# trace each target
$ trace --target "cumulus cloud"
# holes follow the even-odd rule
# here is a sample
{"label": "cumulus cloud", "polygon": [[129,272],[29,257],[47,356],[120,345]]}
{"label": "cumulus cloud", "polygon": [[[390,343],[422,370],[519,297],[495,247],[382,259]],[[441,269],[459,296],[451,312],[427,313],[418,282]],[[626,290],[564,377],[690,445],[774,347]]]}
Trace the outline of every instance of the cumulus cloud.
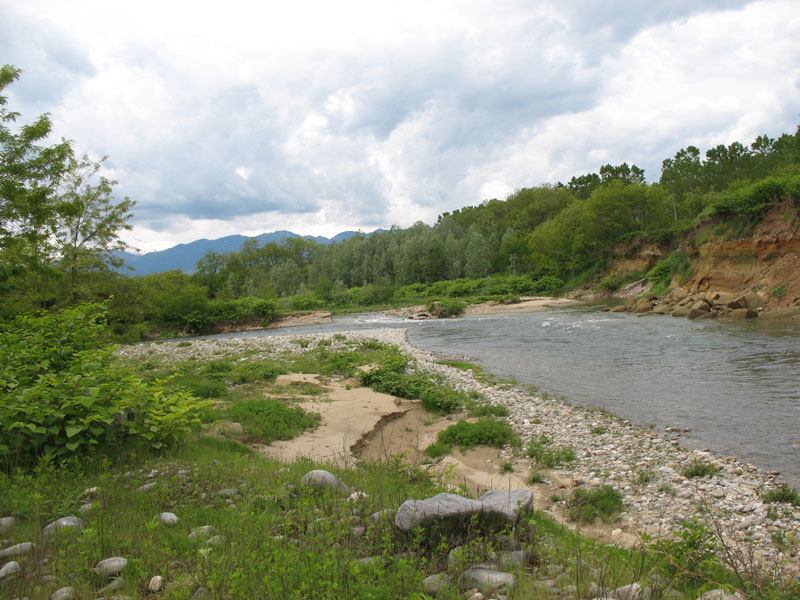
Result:
{"label": "cumulus cloud", "polygon": [[144,1],[133,5],[33,0],[12,10],[1,3],[0,48],[5,60],[26,70],[12,95],[13,106],[29,118],[45,110],[52,114],[58,134],[75,140],[80,151],[109,155],[109,172],[120,181],[119,192],[136,200],[135,233],[145,244],[290,228],[304,234],[331,235],[343,229],[370,229],[433,220],[439,213],[542,182],[563,181],[606,163],[633,162],[645,167],[649,180],[658,180],[660,161],[689,143],[703,147],[793,130],[800,96],[800,25],[792,1],[644,2],[411,2],[389,4],[369,2],[254,4],[242,0],[211,8],[193,3]]}

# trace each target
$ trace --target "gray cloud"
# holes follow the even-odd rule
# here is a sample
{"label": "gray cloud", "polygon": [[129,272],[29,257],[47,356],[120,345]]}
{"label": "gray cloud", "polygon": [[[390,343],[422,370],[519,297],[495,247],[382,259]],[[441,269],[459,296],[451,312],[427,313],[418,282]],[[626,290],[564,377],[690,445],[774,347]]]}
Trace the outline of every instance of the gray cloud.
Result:
{"label": "gray cloud", "polygon": [[[76,140],[81,150],[110,155],[108,165],[120,182],[119,191],[138,201],[134,224],[175,240],[190,241],[193,232],[178,230],[194,220],[276,229],[290,222],[316,227],[369,228],[397,223],[403,225],[512,189],[570,177],[609,162],[634,162],[645,168],[650,181],[658,178],[661,160],[688,143],[701,144],[768,125],[773,136],[796,116],[800,56],[791,23],[781,33],[775,24],[789,8],[779,1],[753,5],[745,1],[596,3],[588,0],[575,3],[466,4],[447,19],[418,9],[397,32],[381,21],[352,25],[353,32],[319,29],[331,38],[284,47],[267,43],[279,26],[255,40],[218,28],[181,31],[162,43],[158,34],[138,36],[117,28],[98,42],[18,11],[0,21],[0,51],[27,70],[13,98],[27,120],[46,109],[52,113],[60,134]],[[756,72],[746,57],[731,56],[731,40],[717,40],[701,19],[715,11],[751,10],[740,18],[742,26],[766,28],[749,51],[765,56],[763,72]],[[795,86],[771,87],[761,113],[733,84],[752,91],[776,81],[795,81]],[[712,68],[724,52],[731,72]],[[109,21],[101,14],[96,27],[118,27]]]}

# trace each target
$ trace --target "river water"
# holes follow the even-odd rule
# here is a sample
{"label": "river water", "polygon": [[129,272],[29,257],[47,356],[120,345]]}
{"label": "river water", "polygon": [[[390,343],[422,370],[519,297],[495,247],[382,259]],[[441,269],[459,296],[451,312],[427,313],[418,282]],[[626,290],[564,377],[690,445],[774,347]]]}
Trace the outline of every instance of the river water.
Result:
{"label": "river water", "polygon": [[444,320],[410,321],[375,313],[339,316],[332,325],[244,333],[235,335],[272,335],[382,327],[407,327],[410,342],[417,347],[482,365],[492,374],[528,385],[575,405],[600,407],[642,426],[690,428],[679,443],[690,448],[707,448],[720,455],[731,455],[767,470],[780,470],[789,484],[800,488],[800,325],[762,321],[695,321],[666,317],[600,312],[596,306],[547,310],[535,313],[477,316]]}

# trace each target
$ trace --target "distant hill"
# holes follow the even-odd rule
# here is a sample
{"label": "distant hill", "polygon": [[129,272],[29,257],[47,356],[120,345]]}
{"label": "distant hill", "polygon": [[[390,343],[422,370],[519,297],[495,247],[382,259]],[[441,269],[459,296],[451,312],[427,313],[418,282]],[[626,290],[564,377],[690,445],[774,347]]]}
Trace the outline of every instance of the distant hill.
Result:
{"label": "distant hill", "polygon": [[144,275],[178,269],[186,273],[194,272],[197,261],[201,258],[210,250],[219,253],[238,251],[243,242],[254,237],[258,240],[260,246],[270,242],[279,243],[285,239],[301,237],[313,240],[320,244],[326,244],[335,243],[350,238],[358,233],[354,231],[348,231],[342,232],[330,239],[322,236],[302,236],[289,231],[282,230],[254,236],[231,235],[213,240],[203,239],[184,244],[180,244],[162,251],[139,254],[124,252],[116,253],[124,259],[126,265],[132,267],[134,271],[124,268],[119,272],[132,275]]}

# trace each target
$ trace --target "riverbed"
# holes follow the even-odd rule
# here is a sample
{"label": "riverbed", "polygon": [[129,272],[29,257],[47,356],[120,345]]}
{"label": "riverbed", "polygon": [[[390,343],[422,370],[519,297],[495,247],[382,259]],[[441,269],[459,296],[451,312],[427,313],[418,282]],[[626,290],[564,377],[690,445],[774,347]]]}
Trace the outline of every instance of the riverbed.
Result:
{"label": "riverbed", "polygon": [[[769,471],[778,470],[790,485],[800,487],[800,327],[796,323],[715,321],[692,321],[652,315],[641,317],[626,313],[607,313],[585,305],[526,314],[485,315],[443,320],[412,321],[372,312],[336,317],[331,325],[291,329],[295,334],[383,327],[406,327],[409,341],[419,348],[483,365],[489,372],[576,405],[597,407],[660,432],[672,427],[681,445],[691,448],[706,448],[721,456],[731,455]],[[268,330],[228,334],[245,337],[279,334]]]}

